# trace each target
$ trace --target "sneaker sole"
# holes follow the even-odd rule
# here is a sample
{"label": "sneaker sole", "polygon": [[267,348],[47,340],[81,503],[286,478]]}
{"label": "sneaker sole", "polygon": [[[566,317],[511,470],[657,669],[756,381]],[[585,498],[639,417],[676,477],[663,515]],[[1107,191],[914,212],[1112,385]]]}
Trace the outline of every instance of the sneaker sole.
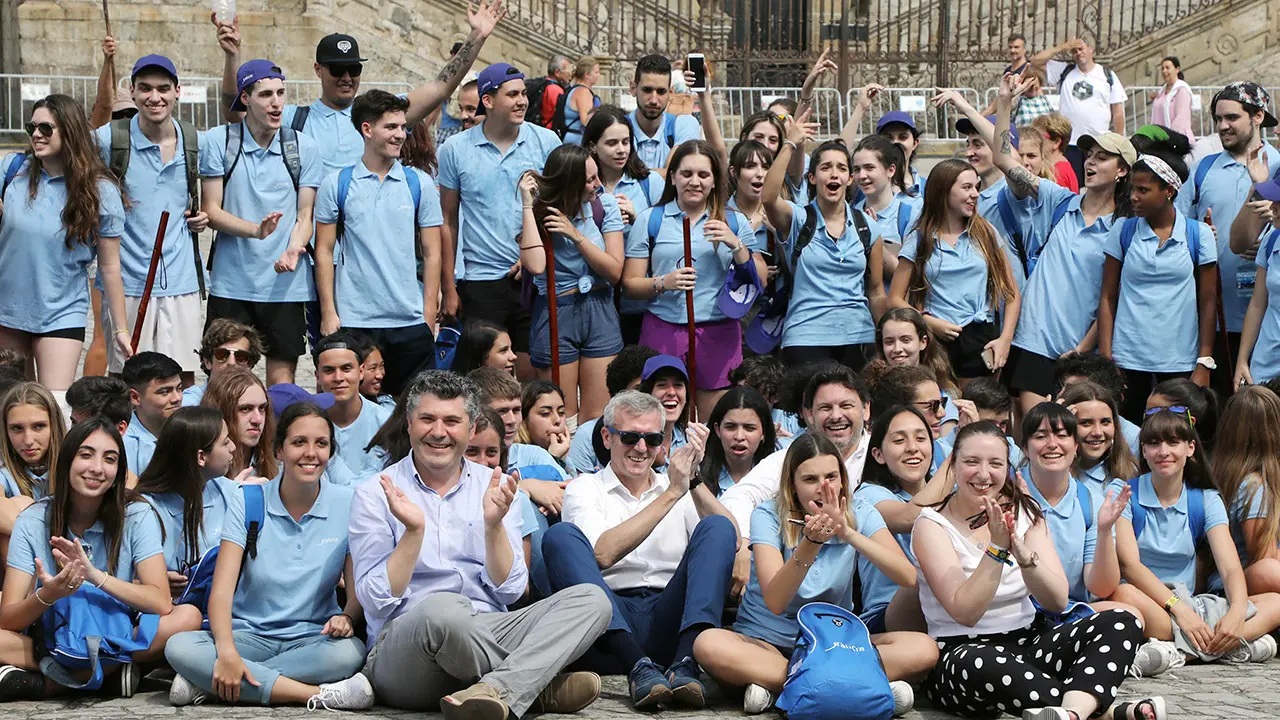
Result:
{"label": "sneaker sole", "polygon": [[700,709],[706,706],[704,689],[700,682],[691,682],[686,684],[672,689],[673,702],[687,708]]}
{"label": "sneaker sole", "polygon": [[1022,713],[1022,720],[1061,720],[1065,717],[1069,719],[1070,715],[1064,711],[1062,711],[1057,708],[1041,708],[1025,710]]}
{"label": "sneaker sole", "polygon": [[502,702],[493,698],[485,697],[474,697],[458,702],[447,696],[440,701],[440,707],[445,720],[506,720],[508,711]]}
{"label": "sneaker sole", "polygon": [[652,707],[662,704],[672,702],[673,694],[672,689],[664,685],[659,685],[652,688],[648,694],[644,697],[634,701],[634,708],[638,710]]}
{"label": "sneaker sole", "polygon": [[131,662],[122,666],[120,672],[120,697],[125,698],[132,698],[136,693],[140,685],[142,679],[136,668]]}

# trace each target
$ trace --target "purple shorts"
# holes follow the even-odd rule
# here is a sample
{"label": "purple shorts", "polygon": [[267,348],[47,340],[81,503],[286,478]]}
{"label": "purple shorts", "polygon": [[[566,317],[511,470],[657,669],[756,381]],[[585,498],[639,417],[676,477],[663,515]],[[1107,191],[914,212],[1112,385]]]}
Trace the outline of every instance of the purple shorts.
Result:
{"label": "purple shorts", "polygon": [[[696,349],[696,386],[699,391],[721,390],[731,387],[728,374],[742,363],[742,331],[740,321],[728,319],[721,321],[697,323],[695,327]],[[662,354],[667,354],[687,360],[688,348],[687,325],[668,323],[649,313],[645,313],[640,338],[640,344],[651,348]]]}

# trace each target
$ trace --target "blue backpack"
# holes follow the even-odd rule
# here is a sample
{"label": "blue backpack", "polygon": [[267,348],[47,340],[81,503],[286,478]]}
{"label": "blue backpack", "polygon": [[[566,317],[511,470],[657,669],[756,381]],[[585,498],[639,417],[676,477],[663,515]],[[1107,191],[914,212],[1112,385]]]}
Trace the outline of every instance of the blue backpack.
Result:
{"label": "blue backpack", "polygon": [[[1188,521],[1192,534],[1194,544],[1198,547],[1204,540],[1206,533],[1205,523],[1204,490],[1197,488],[1187,487],[1188,505]],[[1140,537],[1146,524],[1146,508],[1140,504],[1140,478],[1135,478],[1128,481],[1131,492],[1129,503],[1132,519],[1131,521],[1135,538]]]}
{"label": "blue backpack", "polygon": [[997,208],[1003,223],[1010,232],[1012,244],[1027,277],[1031,275],[1038,261],[1039,256],[1057,226],[1069,210],[1071,201],[1075,195],[1067,196],[1055,207],[1043,242],[1033,251],[1027,247],[1021,227],[1016,221],[1008,188],[1006,186],[997,195]]}
{"label": "blue backpack", "polygon": [[[336,226],[336,237],[341,241],[345,230],[345,205],[349,192],[355,166],[343,167],[338,176],[337,195],[338,216]],[[422,196],[421,181],[415,169],[407,166],[402,166],[406,183],[410,192],[413,203],[414,213],[413,228],[417,229],[417,220]],[[417,235],[415,231],[412,244],[415,250],[418,279],[422,280],[423,260],[421,252],[421,245],[417,240]]]}
{"label": "blue backpack", "polygon": [[1075,482],[1078,503],[1081,505],[1086,532],[1092,528],[1093,522],[1092,513],[1093,509],[1092,504],[1092,497],[1087,486],[1079,480],[1073,479],[1074,484]]}
{"label": "blue backpack", "polygon": [[[182,595],[176,600],[174,604],[191,604],[198,608],[203,615],[207,615],[207,604],[212,585],[214,571],[220,546],[215,545],[202,556],[196,565],[188,571],[189,579],[188,584]],[[241,489],[244,495],[245,509],[246,543],[245,553],[251,558],[256,558],[258,537],[265,518],[265,493],[262,485],[242,485]]]}
{"label": "blue backpack", "polygon": [[[158,632],[159,616],[155,614],[138,613],[124,603],[93,585],[85,583],[73,594],[58,600],[41,615],[42,638],[48,654],[40,660],[40,671],[67,688],[95,690],[102,686],[105,668],[133,662],[133,653],[148,649]],[[89,670],[89,678],[83,682],[76,680],[72,674]]]}
{"label": "blue backpack", "polygon": [[23,152],[15,154],[9,164],[4,170],[3,184],[0,188],[0,199],[2,199],[8,187],[20,171],[27,158],[27,154]]}
{"label": "blue backpack", "polygon": [[[675,137],[675,116],[664,112],[662,120],[662,130],[665,137],[665,144],[670,150],[674,150],[676,146]],[[639,130],[635,123],[634,114],[628,114],[627,118],[632,128],[633,148],[638,150],[638,144]]]}
{"label": "blue backpack", "polygon": [[777,708],[785,712],[790,720],[888,720],[893,717],[894,700],[885,671],[866,627],[858,617],[838,606],[822,602],[813,602],[801,607],[797,617],[800,629],[782,692],[776,703]]}
{"label": "blue backpack", "polygon": [[[1187,246],[1192,260],[1193,270],[1199,265],[1198,260],[1200,248],[1200,223],[1191,218],[1187,218]],[[1121,231],[1120,242],[1122,254],[1122,260],[1131,244],[1137,229],[1139,218],[1135,217],[1125,218]]]}
{"label": "blue backpack", "polygon": [[435,370],[448,370],[452,368],[462,331],[461,323],[455,320],[452,324],[442,324],[435,340]]}

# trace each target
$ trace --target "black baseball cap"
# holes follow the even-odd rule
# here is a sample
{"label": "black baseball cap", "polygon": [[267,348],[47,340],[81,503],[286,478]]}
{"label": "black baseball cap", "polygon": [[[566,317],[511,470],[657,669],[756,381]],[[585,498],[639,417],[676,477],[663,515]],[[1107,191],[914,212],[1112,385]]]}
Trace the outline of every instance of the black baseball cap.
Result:
{"label": "black baseball cap", "polygon": [[345,34],[335,33],[325,36],[318,44],[316,50],[316,62],[323,65],[362,63],[368,60],[360,56],[359,46],[355,38]]}

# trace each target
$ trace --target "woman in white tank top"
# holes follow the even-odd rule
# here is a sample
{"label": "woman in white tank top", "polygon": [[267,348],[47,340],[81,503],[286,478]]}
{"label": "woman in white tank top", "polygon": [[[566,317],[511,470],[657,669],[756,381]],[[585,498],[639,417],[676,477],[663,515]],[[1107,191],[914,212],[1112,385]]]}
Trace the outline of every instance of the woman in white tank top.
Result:
{"label": "woman in white tank top", "polygon": [[920,603],[931,634],[938,642],[941,656],[924,689],[935,708],[966,717],[990,717],[1000,713],[1021,714],[1024,720],[1084,720],[1094,715],[1121,720],[1160,720],[1166,716],[1162,698],[1148,698],[1110,708],[1143,637],[1138,618],[1121,610],[1106,611],[1054,628],[1037,616],[1037,604],[1049,613],[1063,612],[1068,602],[1068,584],[1041,511],[1018,481],[1011,481],[1006,435],[992,422],[978,422],[966,426],[957,433],[950,471],[957,488],[939,507],[923,509],[913,528],[912,547],[920,569]]}

